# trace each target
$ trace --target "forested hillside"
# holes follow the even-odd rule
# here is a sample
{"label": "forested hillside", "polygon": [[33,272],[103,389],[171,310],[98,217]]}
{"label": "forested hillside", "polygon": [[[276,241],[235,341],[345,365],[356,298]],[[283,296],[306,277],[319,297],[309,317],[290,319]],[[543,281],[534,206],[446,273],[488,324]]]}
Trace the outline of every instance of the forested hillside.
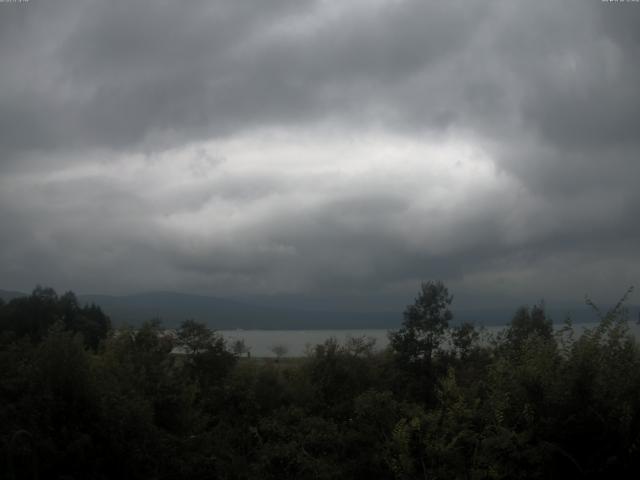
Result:
{"label": "forested hillside", "polygon": [[378,479],[636,478],[640,468],[640,352],[638,343],[629,333],[623,301],[606,313],[592,306],[599,325],[576,338],[571,325],[556,333],[542,307],[520,308],[505,331],[486,342],[472,324],[450,326],[452,296],[441,282],[424,282],[414,303],[405,308],[403,327],[390,333],[390,348],[378,354],[366,337],[340,344],[330,338],[304,358],[272,360],[239,357],[212,329],[188,319],[171,335],[157,322],[147,322],[138,329],[113,329],[99,306],[81,306],[72,292],[59,296],[53,290],[38,288],[29,296],[0,303],[0,473],[8,479],[324,479],[355,478]]}

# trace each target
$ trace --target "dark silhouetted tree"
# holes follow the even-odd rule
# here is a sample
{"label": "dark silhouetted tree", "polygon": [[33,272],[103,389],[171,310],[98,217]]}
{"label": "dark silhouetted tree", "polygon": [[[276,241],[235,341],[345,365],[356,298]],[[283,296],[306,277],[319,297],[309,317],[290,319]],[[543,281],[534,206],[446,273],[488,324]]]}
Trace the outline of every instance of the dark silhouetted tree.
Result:
{"label": "dark silhouetted tree", "polygon": [[453,317],[450,307],[453,297],[442,281],[429,281],[422,283],[420,291],[414,303],[408,306],[404,313],[404,319],[401,329],[389,334],[391,348],[398,367],[397,388],[407,391],[413,398],[419,398],[429,403],[433,401],[437,366],[434,362],[434,357],[439,348],[450,321]]}
{"label": "dark silhouetted tree", "polygon": [[276,357],[276,361],[279,362],[280,359],[288,353],[288,348],[286,345],[282,344],[278,344],[271,347],[272,354],[273,352]]}
{"label": "dark silhouetted tree", "polygon": [[406,308],[402,328],[390,334],[391,345],[394,351],[404,362],[411,363],[429,362],[442,341],[444,333],[453,317],[452,313],[449,308],[453,299],[445,285],[440,281],[429,281],[422,283],[420,292],[414,303]]}
{"label": "dark silhouetted tree", "polygon": [[549,341],[553,335],[553,327],[552,322],[546,315],[543,302],[539,305],[535,305],[530,309],[524,306],[519,308],[512,319],[506,334],[507,339],[512,347],[519,348],[526,342],[529,337],[536,336]]}

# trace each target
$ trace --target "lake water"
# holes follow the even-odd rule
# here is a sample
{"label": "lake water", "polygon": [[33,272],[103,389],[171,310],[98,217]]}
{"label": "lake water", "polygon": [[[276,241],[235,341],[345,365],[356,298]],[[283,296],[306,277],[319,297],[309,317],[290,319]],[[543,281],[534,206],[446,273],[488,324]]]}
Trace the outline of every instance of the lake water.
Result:
{"label": "lake water", "polygon": [[276,357],[271,349],[277,345],[284,346],[287,350],[286,356],[295,357],[304,356],[307,348],[323,343],[329,338],[335,337],[341,344],[350,337],[360,337],[364,336],[375,339],[377,349],[383,349],[388,345],[387,330],[379,329],[370,330],[219,330],[228,343],[238,340],[244,340],[246,346],[251,349],[251,355],[257,357]]}
{"label": "lake water", "polygon": [[[271,348],[277,345],[285,347],[286,351],[285,356],[294,357],[304,356],[308,349],[323,342],[332,337],[336,338],[340,343],[344,343],[348,338],[365,337],[376,339],[375,348],[382,351],[388,344],[388,329],[372,329],[368,330],[356,329],[354,330],[223,330],[219,331],[230,344],[236,340],[244,340],[246,346],[251,349],[251,355],[255,357],[276,357]],[[597,323],[583,323],[574,325],[575,333],[579,334],[586,328],[594,328]],[[500,326],[484,327],[485,334],[495,334],[506,327]],[[630,331],[640,338],[640,326],[634,322],[629,322]],[[557,324],[555,328],[562,328],[563,324]]]}

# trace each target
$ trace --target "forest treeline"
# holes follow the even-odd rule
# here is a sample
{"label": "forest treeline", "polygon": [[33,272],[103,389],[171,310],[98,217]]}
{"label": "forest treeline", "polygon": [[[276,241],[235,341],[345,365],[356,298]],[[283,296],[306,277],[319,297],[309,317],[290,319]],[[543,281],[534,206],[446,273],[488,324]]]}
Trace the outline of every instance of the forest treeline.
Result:
{"label": "forest treeline", "polygon": [[640,349],[630,334],[622,302],[605,314],[594,308],[600,324],[578,336],[568,322],[564,329],[554,329],[542,306],[519,308],[506,330],[488,340],[471,324],[452,326],[451,296],[442,282],[425,282],[414,303],[406,308],[401,329],[390,333],[390,346],[380,353],[367,338],[354,338],[342,344],[331,338],[300,359],[274,360],[240,358],[218,334],[197,321],[185,321],[174,335],[168,335],[158,321],[148,321],[138,328],[112,329],[106,315],[96,306],[81,306],[72,292],[59,296],[53,290],[37,287],[30,296],[0,303],[0,474],[7,479],[357,479],[637,478],[640,467]]}

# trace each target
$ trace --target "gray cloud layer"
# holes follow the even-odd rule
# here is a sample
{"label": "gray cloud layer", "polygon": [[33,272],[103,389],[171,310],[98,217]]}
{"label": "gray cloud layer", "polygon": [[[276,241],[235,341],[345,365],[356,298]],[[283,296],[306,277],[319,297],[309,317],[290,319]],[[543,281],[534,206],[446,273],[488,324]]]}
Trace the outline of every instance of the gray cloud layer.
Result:
{"label": "gray cloud layer", "polygon": [[[0,276],[2,287],[25,289],[39,281],[82,291],[121,292],[162,288],[215,294],[294,293],[328,295],[373,293],[407,295],[422,278],[444,278],[469,298],[487,296],[572,298],[589,290],[607,297],[622,291],[638,277],[640,146],[639,42],[640,6],[599,1],[485,2],[362,1],[338,2],[288,0],[159,2],[155,1],[31,1],[25,4],[0,4]],[[468,145],[482,156],[479,174],[468,157],[457,171],[456,149],[443,164],[417,154],[395,142],[413,145]],[[372,166],[367,157],[385,144],[386,138],[393,152]]]}

